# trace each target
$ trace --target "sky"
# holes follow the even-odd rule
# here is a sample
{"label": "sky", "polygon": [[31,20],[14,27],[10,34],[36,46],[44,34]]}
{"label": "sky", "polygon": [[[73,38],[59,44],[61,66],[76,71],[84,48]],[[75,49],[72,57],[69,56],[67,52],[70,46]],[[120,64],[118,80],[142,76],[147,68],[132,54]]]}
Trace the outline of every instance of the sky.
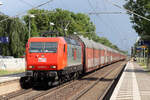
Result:
{"label": "sky", "polygon": [[[85,13],[87,14],[91,12],[124,12],[121,14],[102,14],[94,15],[96,14],[89,15],[91,19],[91,20],[95,25],[97,34],[101,37],[105,37],[109,40],[114,44],[117,45],[120,49],[131,52],[130,51],[131,47],[135,42],[138,36],[136,32],[132,28],[132,23],[130,23],[129,15],[127,15],[125,10],[120,9],[114,6],[109,2],[107,1],[110,1],[121,6],[122,6],[126,3],[125,0],[51,0],[53,1],[39,8],[41,9],[45,9],[52,10],[56,8],[61,8],[67,10],[72,11],[76,13]],[[10,16],[14,16],[20,13],[25,12],[33,7],[34,7],[49,0],[0,0],[0,1],[4,4],[0,6],[0,12]]]}

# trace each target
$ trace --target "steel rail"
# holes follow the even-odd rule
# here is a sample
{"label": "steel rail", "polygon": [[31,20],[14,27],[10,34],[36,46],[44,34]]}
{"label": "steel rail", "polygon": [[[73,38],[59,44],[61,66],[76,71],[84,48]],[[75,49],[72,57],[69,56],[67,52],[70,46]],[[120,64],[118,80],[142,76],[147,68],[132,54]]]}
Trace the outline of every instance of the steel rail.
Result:
{"label": "steel rail", "polygon": [[10,93],[5,95],[2,95],[0,98],[0,100],[8,100],[16,97],[24,94],[32,91],[32,89],[26,89],[28,90],[22,89],[20,90],[19,90],[15,92]]}
{"label": "steel rail", "polygon": [[112,66],[110,71],[109,71],[98,79],[91,85],[87,88],[83,90],[76,95],[74,96],[72,100],[77,100],[83,96],[85,94],[96,85],[101,81],[105,78],[104,77],[108,76],[111,72],[116,70],[118,68],[114,69]]}
{"label": "steel rail", "polygon": [[[121,76],[126,64],[123,64],[120,66],[124,66],[119,72],[114,79],[113,81],[112,79],[112,81],[107,88],[103,94],[99,95],[98,100],[103,100],[109,92],[110,90],[111,89],[112,89],[114,85],[118,84],[117,83],[115,84],[116,80],[118,79],[119,81],[120,76]],[[111,90],[111,92],[112,92],[112,91]]]}

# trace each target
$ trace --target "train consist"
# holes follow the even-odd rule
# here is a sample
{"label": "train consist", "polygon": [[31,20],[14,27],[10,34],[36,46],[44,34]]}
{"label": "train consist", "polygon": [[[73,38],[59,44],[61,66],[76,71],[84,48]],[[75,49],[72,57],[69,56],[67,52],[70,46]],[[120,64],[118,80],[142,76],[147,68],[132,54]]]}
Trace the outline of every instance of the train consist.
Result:
{"label": "train consist", "polygon": [[115,50],[101,44],[88,39],[89,38],[85,38],[82,36],[75,36],[71,37],[33,37],[29,39],[27,44],[26,47],[26,75],[20,79],[21,83],[21,86],[24,88],[31,87],[32,85],[36,85],[39,83],[44,83],[45,85],[49,85],[49,86],[58,84],[59,82],[63,82],[77,77],[81,74],[90,72],[99,68],[106,65],[122,60],[123,60],[127,57],[125,55]]}

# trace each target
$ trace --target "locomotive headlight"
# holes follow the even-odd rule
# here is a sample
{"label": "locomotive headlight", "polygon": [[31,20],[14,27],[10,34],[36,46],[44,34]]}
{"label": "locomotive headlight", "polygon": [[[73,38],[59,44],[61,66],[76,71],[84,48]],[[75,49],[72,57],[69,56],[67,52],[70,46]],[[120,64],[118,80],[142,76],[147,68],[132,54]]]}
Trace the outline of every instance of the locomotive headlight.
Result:
{"label": "locomotive headlight", "polygon": [[29,68],[34,68],[34,66],[29,66]]}
{"label": "locomotive headlight", "polygon": [[50,66],[50,68],[56,68],[56,66]]}

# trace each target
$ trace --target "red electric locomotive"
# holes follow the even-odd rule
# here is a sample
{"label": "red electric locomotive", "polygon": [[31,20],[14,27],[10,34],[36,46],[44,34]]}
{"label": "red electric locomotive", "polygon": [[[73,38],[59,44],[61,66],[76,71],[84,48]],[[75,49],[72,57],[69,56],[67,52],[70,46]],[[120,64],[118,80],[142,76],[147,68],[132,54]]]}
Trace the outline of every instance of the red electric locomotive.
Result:
{"label": "red electric locomotive", "polygon": [[63,81],[67,80],[72,77],[78,76],[77,75],[77,74],[82,73],[83,69],[82,59],[83,55],[82,47],[80,42],[76,40],[71,38],[61,37],[34,37],[29,39],[27,44],[26,45],[26,76],[21,78],[21,86],[24,88],[31,87],[29,86],[34,85],[38,83],[46,83],[47,85],[58,84],[59,81]]}
{"label": "red electric locomotive", "polygon": [[46,84],[44,86],[50,85],[49,86],[58,84],[59,82],[63,82],[70,79],[78,77],[80,74],[89,72],[94,70],[102,66],[113,63],[114,62],[125,59],[125,55],[122,54],[117,51],[88,39],[81,36],[80,37],[76,36],[78,37],[73,37],[69,38],[65,37],[33,37],[29,39],[27,44],[26,45],[26,75],[20,79],[21,83],[20,81],[22,87],[25,88],[31,87],[33,85],[37,85],[38,83],[42,83]]}

